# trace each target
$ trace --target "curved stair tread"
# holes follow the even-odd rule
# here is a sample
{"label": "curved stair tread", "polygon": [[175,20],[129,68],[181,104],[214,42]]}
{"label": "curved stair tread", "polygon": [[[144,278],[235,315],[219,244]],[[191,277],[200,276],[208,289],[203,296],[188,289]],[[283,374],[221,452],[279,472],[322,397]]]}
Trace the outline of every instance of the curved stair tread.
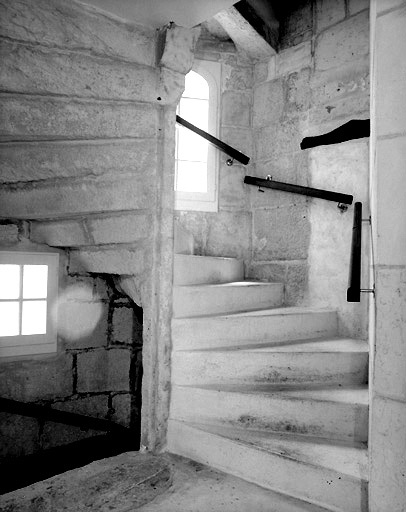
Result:
{"label": "curved stair tread", "polygon": [[356,444],[350,444],[343,442],[293,434],[266,433],[261,431],[246,430],[241,428],[198,423],[179,422],[185,423],[193,428],[228,439],[241,444],[302,463],[317,467],[323,467],[356,479],[368,481],[368,453],[366,445],[360,443]]}
{"label": "curved stair tread", "polygon": [[186,289],[194,289],[192,288],[200,289],[204,288],[206,289],[225,288],[248,287],[261,287],[266,288],[283,286],[283,283],[277,282],[272,282],[254,281],[244,280],[242,281],[238,281],[219,283],[210,283],[192,284],[178,285],[174,285],[175,288]]}
{"label": "curved stair tread", "polygon": [[[234,351],[256,353],[276,352],[287,353],[292,352],[301,353],[305,352],[316,353],[321,352],[325,353],[344,352],[365,353],[369,353],[368,341],[348,338],[330,337],[332,338],[322,338],[300,339],[268,343],[264,342],[256,343],[249,343],[249,339],[245,345],[242,340],[241,344],[231,346],[194,349],[193,352],[227,352]],[[181,351],[188,351],[186,350],[178,350]]]}
{"label": "curved stair tread", "polygon": [[218,320],[225,320],[231,318],[259,317],[272,316],[305,315],[305,316],[317,314],[336,314],[336,310],[325,308],[312,308],[292,306],[285,306],[283,307],[275,307],[262,309],[258,309],[251,311],[244,311],[225,313],[204,315],[184,318],[173,318],[172,322],[178,323],[189,322],[207,322],[208,317]]}
{"label": "curved stair tread", "polygon": [[176,387],[184,387],[223,392],[256,395],[265,395],[276,396],[282,399],[307,400],[348,404],[364,406],[368,406],[369,395],[367,385],[348,385],[344,386],[332,385],[327,385],[322,383],[314,384],[290,384],[284,385],[269,383],[237,384],[223,384],[187,385],[179,385]]}

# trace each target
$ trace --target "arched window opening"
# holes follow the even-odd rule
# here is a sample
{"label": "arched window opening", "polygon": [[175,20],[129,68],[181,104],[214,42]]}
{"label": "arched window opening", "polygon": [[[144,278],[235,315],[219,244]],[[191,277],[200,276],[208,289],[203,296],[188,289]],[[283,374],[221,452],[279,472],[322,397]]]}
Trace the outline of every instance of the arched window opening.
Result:
{"label": "arched window opening", "polygon": [[[175,181],[176,209],[208,211],[217,211],[217,162],[218,156],[216,150],[203,138],[184,127],[177,125],[176,134],[176,156]],[[219,64],[199,61],[185,77],[185,89],[179,104],[177,113],[186,120],[209,133],[217,136],[218,118],[218,100]]]}

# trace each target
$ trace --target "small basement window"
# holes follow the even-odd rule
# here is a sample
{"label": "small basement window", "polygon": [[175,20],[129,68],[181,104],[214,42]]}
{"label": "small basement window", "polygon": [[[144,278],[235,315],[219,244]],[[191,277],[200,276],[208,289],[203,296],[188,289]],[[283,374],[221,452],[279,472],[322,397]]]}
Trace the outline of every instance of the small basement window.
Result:
{"label": "small basement window", "polygon": [[[184,127],[177,125],[176,130],[175,205],[176,210],[217,211],[218,207],[218,151],[203,138]],[[179,116],[212,135],[218,137],[218,114],[220,73],[221,67],[219,63],[204,61],[196,61],[192,70],[185,76],[185,89],[179,104],[177,112]]]}
{"label": "small basement window", "polygon": [[58,284],[58,267],[59,257],[57,253],[22,252],[0,251],[0,357],[41,354],[56,352],[56,304]]}

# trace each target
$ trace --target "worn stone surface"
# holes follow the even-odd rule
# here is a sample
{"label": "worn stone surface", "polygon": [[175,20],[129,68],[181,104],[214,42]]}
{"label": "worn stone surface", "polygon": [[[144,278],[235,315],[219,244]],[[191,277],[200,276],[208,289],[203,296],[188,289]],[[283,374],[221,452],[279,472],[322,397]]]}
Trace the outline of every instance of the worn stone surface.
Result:
{"label": "worn stone surface", "polygon": [[67,445],[84,439],[93,437],[99,434],[101,432],[65,424],[46,421],[43,427],[41,437],[41,449],[46,450],[60,446]]}
{"label": "worn stone surface", "polygon": [[305,1],[301,1],[295,3],[289,11],[288,15],[284,17],[281,21],[279,29],[280,33],[280,45],[281,49],[297,45],[303,42],[311,39],[312,35],[313,22],[312,3]]}
{"label": "worn stone surface", "polygon": [[139,101],[154,103],[170,104],[175,102],[183,90],[182,75],[164,68],[160,70],[150,67],[141,67],[131,63],[98,57],[89,56],[85,54],[68,52],[64,50],[58,51],[19,43],[3,42],[0,49],[3,64],[0,73],[0,77],[4,90],[28,94],[59,94],[85,98],[109,99]]}
{"label": "worn stone surface", "polygon": [[161,458],[135,452],[129,452],[110,458],[94,462],[82,468],[70,471],[5,495],[1,499],[2,511],[7,512],[33,512],[33,505],[43,512],[52,512],[59,510],[84,512],[85,511],[110,512],[113,503],[116,512],[123,512],[140,506],[151,501],[170,486],[172,478],[169,465]]}
{"label": "worn stone surface", "polygon": [[249,212],[240,211],[236,212],[230,212],[222,211],[217,214],[217,218],[210,223],[210,220],[205,251],[206,254],[216,256],[220,254],[227,257],[245,258],[248,256],[251,225],[251,216]]}
{"label": "worn stone surface", "polygon": [[375,350],[375,358],[373,375],[374,387],[376,393],[393,398],[397,400],[406,401],[406,340],[404,334],[404,324],[406,320],[406,269],[393,267],[383,268],[378,268],[376,274],[376,287],[377,291],[376,300],[376,328],[377,342]]}
{"label": "worn stone surface", "polygon": [[254,91],[253,114],[253,126],[258,127],[269,126],[269,124],[278,122],[282,114],[284,107],[284,92],[282,80],[273,80],[260,84]]}
{"label": "worn stone surface", "polygon": [[140,274],[148,268],[146,251],[145,247],[124,248],[109,248],[103,249],[83,250],[77,250],[71,251],[69,269],[71,273],[95,272],[99,272],[115,274],[124,274],[129,275]]}
{"label": "worn stone surface", "polygon": [[105,419],[108,412],[108,400],[107,395],[94,395],[96,396],[81,397],[74,399],[61,402],[56,402],[51,405],[54,409],[71,412],[78,414],[81,414],[92,417]]}
{"label": "worn stone surface", "polygon": [[405,483],[406,467],[406,440],[404,428],[406,421],[406,407],[405,403],[377,396],[372,399],[372,437],[370,441],[371,449],[371,478],[373,486],[370,482],[370,507],[373,512],[385,510],[389,505],[391,509],[402,511],[406,502],[406,487]]}
{"label": "worn stone surface", "polygon": [[249,127],[251,119],[251,93],[245,93],[232,91],[228,91],[223,94],[221,103],[222,107],[222,124],[234,126],[244,126]]}
{"label": "worn stone surface", "polygon": [[127,393],[128,394],[118,394],[113,396],[112,401],[112,406],[114,410],[112,417],[113,421],[127,427],[130,425],[131,411],[131,395]]}
{"label": "worn stone surface", "polygon": [[79,392],[127,391],[129,390],[130,351],[127,349],[120,349],[100,350],[101,349],[78,354],[77,363],[77,374],[78,372],[77,383]]}
{"label": "worn stone surface", "polygon": [[12,458],[33,453],[39,448],[40,428],[39,422],[34,418],[27,417],[1,412],[0,415],[0,459]]}
{"label": "worn stone surface", "polygon": [[369,52],[369,37],[368,12],[364,11],[353,17],[330,28],[319,35],[316,42],[315,59],[316,69],[323,70],[344,65],[368,54]]}
{"label": "worn stone surface", "polygon": [[[309,248],[309,298],[312,304],[337,309],[339,314],[341,332],[345,335],[366,336],[366,303],[358,304],[345,302],[348,279],[348,270],[353,219],[352,208],[344,214],[340,214],[334,203],[313,199],[310,204],[309,214],[312,225]],[[331,190],[347,191],[364,204],[363,218],[368,217],[368,145],[366,141],[358,140],[340,144],[315,148],[311,151],[310,158],[311,186],[321,189],[326,182],[326,172]],[[362,254],[363,261],[368,261],[368,231],[364,230],[363,236],[364,244]],[[367,265],[364,266],[361,282],[368,283]]]}
{"label": "worn stone surface", "polygon": [[65,302],[61,300],[58,306],[58,332],[64,342],[65,349],[92,348],[101,347],[107,345],[107,313],[105,305],[99,302],[72,302],[74,301]]}
{"label": "worn stone surface", "polygon": [[317,24],[317,30],[321,31],[328,27],[337,23],[345,18],[345,0],[318,0],[316,4]]}
{"label": "worn stone surface", "polygon": [[0,244],[8,244],[17,243],[18,241],[18,226],[15,224],[0,224]]}
{"label": "worn stone surface", "polygon": [[[236,149],[250,157],[251,157],[253,153],[252,132],[250,129],[242,127],[233,127],[223,126],[221,130],[221,140],[222,140]],[[223,155],[223,162],[227,159]]]}
{"label": "worn stone surface", "polygon": [[247,208],[248,201],[247,186],[243,184],[244,176],[249,172],[245,167],[234,164],[230,167],[223,164],[220,169],[219,192],[221,198],[220,209],[230,209],[230,208],[243,210]]}
{"label": "worn stone surface", "polygon": [[272,260],[276,259],[289,260],[301,259],[307,257],[307,250],[310,232],[310,227],[306,209],[299,207],[290,206],[285,208],[278,208],[271,210],[256,210],[254,213],[253,226],[253,251],[255,260]]}
{"label": "worn stone surface", "polygon": [[244,91],[252,89],[253,83],[253,71],[251,66],[249,67],[237,66],[233,65],[224,63],[222,66],[222,91]]}
{"label": "worn stone surface", "polygon": [[184,74],[188,73],[192,67],[193,63],[193,56],[197,41],[200,34],[200,26],[189,29],[172,24],[164,28],[164,32],[162,35],[164,42],[163,52],[160,58],[159,65],[169,68]]}
{"label": "worn stone surface", "polygon": [[31,222],[31,239],[39,243],[45,243],[51,246],[72,247],[91,245],[125,243],[131,243],[150,236],[151,215],[144,213],[130,213],[122,215],[112,216],[89,217],[85,219],[66,220],[58,222]]}
{"label": "worn stone surface", "polygon": [[[310,40],[282,51],[276,56],[275,75],[282,76],[294,71],[310,66],[312,58],[311,44]],[[273,78],[271,68],[269,71],[268,78]]]}
{"label": "worn stone surface", "polygon": [[0,396],[17,400],[26,401],[33,401],[68,396],[72,393],[73,386],[72,371],[72,356],[69,354],[61,354],[40,360],[27,360],[11,362],[2,362],[0,370]]}
{"label": "worn stone surface", "polygon": [[365,9],[369,9],[370,5],[370,0],[349,0],[349,6],[348,4],[349,14],[352,15],[356,14],[359,12]]}
{"label": "worn stone surface", "polygon": [[[46,96],[22,95],[8,95],[2,94],[0,98],[0,139],[5,140],[48,140],[69,139],[81,140],[86,139],[135,137],[146,138],[156,136],[158,116],[155,108],[149,104],[145,103],[102,101]],[[107,145],[113,152],[112,141],[108,141]],[[83,150],[84,142],[77,151]],[[125,152],[125,148],[121,147],[120,151]],[[30,145],[24,151],[30,151]],[[48,152],[51,146],[47,144]],[[72,150],[72,145],[67,147]]]}
{"label": "worn stone surface", "polygon": [[136,173],[142,174],[147,170],[153,174],[156,160],[156,142],[152,139],[133,139],[133,140],[81,142],[28,143],[15,143],[3,144],[0,156],[0,181],[5,183],[28,182],[35,180],[44,180],[57,178],[80,177],[88,178],[106,174],[115,174],[113,175]]}
{"label": "worn stone surface", "polygon": [[128,307],[117,307],[113,310],[112,323],[112,342],[117,343],[132,344],[133,340],[133,312],[132,308]]}
{"label": "worn stone surface", "polygon": [[[376,48],[375,56],[379,70],[379,78],[376,82],[374,91],[376,95],[375,100],[377,103],[377,120],[376,127],[378,136],[391,135],[405,133],[405,125],[406,105],[405,107],[406,94],[404,85],[406,78],[406,70],[404,66],[393,65],[404,60],[405,33],[404,26],[406,18],[403,5],[402,9],[387,14],[382,18],[377,18],[377,25],[376,29],[380,38],[380,43]],[[391,52],[391,59],[387,58],[389,49]],[[391,30],[386,30],[389,25]],[[385,34],[384,38],[380,34]]]}
{"label": "worn stone surface", "polygon": [[[0,16],[2,20],[1,34],[12,39],[28,41],[34,44],[40,44],[44,46],[66,48],[76,51],[84,51],[147,65],[153,65],[153,60],[156,36],[153,29],[137,25],[121,22],[117,19],[87,10],[75,3],[67,3],[61,0],[52,1],[46,0],[40,0],[33,3],[28,0],[18,0],[12,3],[4,1],[0,3]],[[66,19],[73,21],[66,23]]]}
{"label": "worn stone surface", "polygon": [[118,176],[110,175],[73,181],[68,179],[35,184],[35,183],[17,187],[5,186],[0,190],[0,217],[30,219],[68,217],[75,214],[98,212],[145,209],[154,205],[154,196],[151,195],[153,176],[147,174],[141,179],[132,175],[122,175]]}

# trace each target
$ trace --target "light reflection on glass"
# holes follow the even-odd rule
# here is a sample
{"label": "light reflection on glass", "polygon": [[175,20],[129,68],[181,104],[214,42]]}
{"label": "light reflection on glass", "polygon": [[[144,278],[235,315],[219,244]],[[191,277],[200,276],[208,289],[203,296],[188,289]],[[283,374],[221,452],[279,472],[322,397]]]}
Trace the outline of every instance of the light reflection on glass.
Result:
{"label": "light reflection on glass", "polygon": [[15,299],[19,298],[20,290],[20,266],[11,264],[0,264],[0,299]]}
{"label": "light reflection on glass", "polygon": [[47,301],[23,301],[22,318],[22,335],[45,334],[46,332],[46,323]]}
{"label": "light reflection on glass", "polygon": [[19,333],[19,302],[0,302],[0,336],[17,336]]}
{"label": "light reflection on glass", "polygon": [[207,163],[197,162],[178,161],[177,166],[177,173],[176,190],[184,192],[192,192],[207,193]]}
{"label": "light reflection on glass", "polygon": [[47,289],[48,267],[47,265],[24,265],[23,270],[23,298],[26,299],[47,298]]}

